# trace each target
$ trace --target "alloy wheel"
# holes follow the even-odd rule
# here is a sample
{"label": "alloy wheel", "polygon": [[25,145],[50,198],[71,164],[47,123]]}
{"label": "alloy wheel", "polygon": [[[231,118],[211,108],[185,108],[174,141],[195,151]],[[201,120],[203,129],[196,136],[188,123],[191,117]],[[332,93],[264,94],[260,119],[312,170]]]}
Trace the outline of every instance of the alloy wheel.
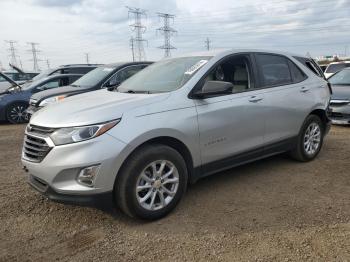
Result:
{"label": "alloy wheel", "polygon": [[177,169],[175,165],[171,162],[167,160],[158,160],[151,163],[145,167],[137,179],[136,188],[136,195],[138,203],[146,210],[158,210],[163,208],[169,204],[174,198],[177,192],[179,185],[179,174]]}
{"label": "alloy wheel", "polygon": [[307,128],[304,137],[304,149],[306,154],[311,155],[315,154],[319,148],[320,147],[321,139],[321,129],[318,123],[312,122]]}
{"label": "alloy wheel", "polygon": [[27,121],[28,120],[28,116],[26,112],[25,113],[26,108],[24,105],[20,104],[15,104],[17,105],[12,106],[9,111],[8,117],[10,118],[9,120],[14,123],[22,123]]}

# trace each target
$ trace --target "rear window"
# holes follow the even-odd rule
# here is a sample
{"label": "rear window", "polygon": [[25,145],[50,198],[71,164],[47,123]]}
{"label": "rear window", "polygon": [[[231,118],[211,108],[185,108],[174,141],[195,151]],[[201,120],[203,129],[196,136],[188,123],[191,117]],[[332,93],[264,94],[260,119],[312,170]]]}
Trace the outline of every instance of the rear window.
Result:
{"label": "rear window", "polygon": [[328,73],[335,73],[347,67],[350,67],[350,64],[342,63],[338,64],[330,64],[327,68],[325,72]]}
{"label": "rear window", "polygon": [[260,71],[263,87],[292,84],[293,82],[290,70],[289,71],[288,59],[284,57],[278,55],[262,54],[257,54],[256,56]]}

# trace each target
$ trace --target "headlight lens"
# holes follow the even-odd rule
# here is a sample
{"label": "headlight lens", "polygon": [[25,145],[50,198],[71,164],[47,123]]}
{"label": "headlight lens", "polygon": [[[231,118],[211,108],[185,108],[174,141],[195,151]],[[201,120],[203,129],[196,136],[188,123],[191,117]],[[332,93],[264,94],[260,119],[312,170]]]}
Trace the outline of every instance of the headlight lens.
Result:
{"label": "headlight lens", "polygon": [[67,96],[65,95],[61,95],[59,96],[52,97],[42,100],[44,101],[40,102],[39,106],[42,107],[46,106],[46,105],[54,103],[64,99]]}
{"label": "headlight lens", "polygon": [[62,145],[72,143],[79,142],[94,138],[103,134],[112,128],[121,121],[118,119],[105,123],[97,124],[88,126],[76,127],[61,128],[57,130],[53,133],[50,136],[55,145]]}

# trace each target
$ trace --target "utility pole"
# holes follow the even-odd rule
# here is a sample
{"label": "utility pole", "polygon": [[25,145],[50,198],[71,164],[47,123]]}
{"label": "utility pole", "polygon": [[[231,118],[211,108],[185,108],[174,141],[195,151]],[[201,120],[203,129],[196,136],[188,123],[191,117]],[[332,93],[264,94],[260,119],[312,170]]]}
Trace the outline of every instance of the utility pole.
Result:
{"label": "utility pole", "polygon": [[47,68],[50,69],[50,64],[49,59],[46,59]]}
{"label": "utility pole", "polygon": [[89,64],[90,64],[89,61],[89,53],[85,53],[86,63]]}
{"label": "utility pole", "polygon": [[41,61],[39,60],[37,54],[41,51],[37,49],[37,45],[38,47],[39,43],[30,42],[26,43],[29,44],[31,46],[31,50],[29,50],[27,51],[32,52],[33,57],[32,62],[33,60],[33,69],[35,72],[40,71],[40,70],[39,66],[38,61]]}
{"label": "utility pole", "polygon": [[163,45],[157,48],[163,49],[165,50],[164,57],[170,57],[171,55],[170,49],[176,49],[175,47],[170,44],[170,39],[177,31],[171,27],[170,26],[170,20],[174,20],[175,15],[173,15],[165,13],[157,13],[159,17],[159,18],[163,19],[163,21],[164,25],[156,30],[159,32],[164,36],[164,45]]}
{"label": "utility pole", "polygon": [[17,59],[18,56],[16,54],[17,49],[15,47],[15,43],[16,45],[17,41],[11,40],[5,40],[5,42],[9,44],[9,48],[8,50],[10,51],[10,55],[9,55],[11,59],[10,60],[12,65],[17,66],[18,66]]}
{"label": "utility pole", "polygon": [[134,23],[130,24],[131,30],[135,32],[135,37],[132,37],[131,40],[132,43],[131,46],[133,49],[133,59],[136,60],[141,61],[146,60],[146,56],[143,43],[148,41],[142,38],[142,34],[144,34],[146,30],[146,28],[142,23],[142,17],[146,17],[146,10],[140,9],[141,8],[128,7],[127,5],[128,11],[128,17],[129,19],[131,14],[134,18]]}
{"label": "utility pole", "polygon": [[211,42],[209,38],[207,36],[205,43],[206,48],[209,52],[210,48],[210,44]]}
{"label": "utility pole", "polygon": [[134,63],[135,59],[134,46],[134,39],[132,36],[130,39],[130,46],[132,53],[132,60]]}

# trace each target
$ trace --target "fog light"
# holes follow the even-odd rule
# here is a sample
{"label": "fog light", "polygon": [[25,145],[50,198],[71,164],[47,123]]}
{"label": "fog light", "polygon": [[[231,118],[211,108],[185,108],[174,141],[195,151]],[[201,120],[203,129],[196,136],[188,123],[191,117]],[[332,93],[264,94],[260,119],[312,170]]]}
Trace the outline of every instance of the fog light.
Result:
{"label": "fog light", "polygon": [[100,165],[97,165],[88,167],[82,169],[79,174],[77,180],[80,184],[91,187],[93,186],[96,178],[98,174],[100,167]]}

